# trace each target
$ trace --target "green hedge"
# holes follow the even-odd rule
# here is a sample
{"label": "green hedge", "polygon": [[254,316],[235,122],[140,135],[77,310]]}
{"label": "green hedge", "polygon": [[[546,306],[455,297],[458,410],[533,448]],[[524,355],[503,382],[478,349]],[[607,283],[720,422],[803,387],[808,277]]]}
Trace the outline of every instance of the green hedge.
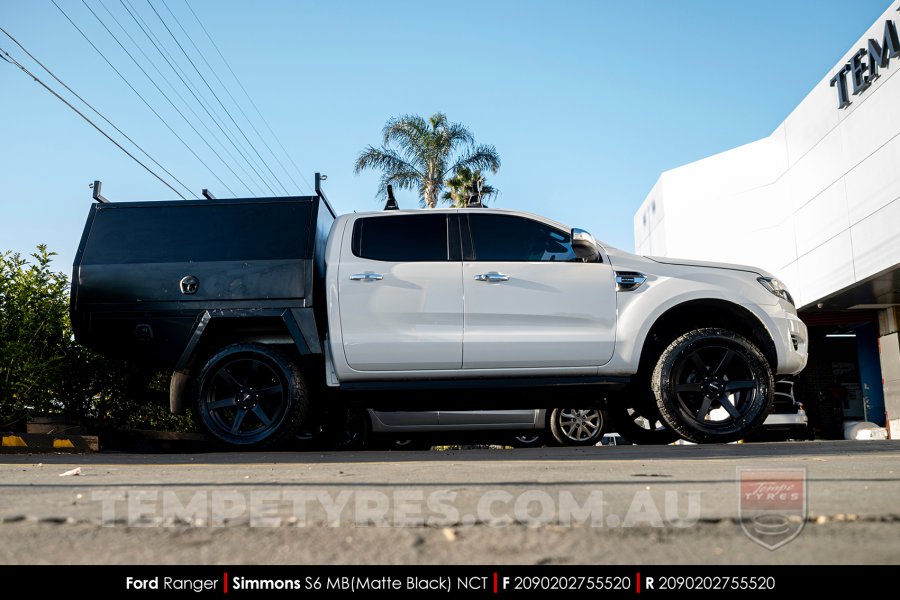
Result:
{"label": "green hedge", "polygon": [[22,424],[27,416],[34,414],[66,414],[96,428],[140,428],[178,430],[193,430],[190,418],[171,415],[164,406],[167,395],[168,377],[164,374],[139,368],[101,356],[75,343],[68,315],[69,277],[63,273],[53,271],[51,265],[54,254],[41,244],[29,258],[8,251],[0,255],[0,431]]}

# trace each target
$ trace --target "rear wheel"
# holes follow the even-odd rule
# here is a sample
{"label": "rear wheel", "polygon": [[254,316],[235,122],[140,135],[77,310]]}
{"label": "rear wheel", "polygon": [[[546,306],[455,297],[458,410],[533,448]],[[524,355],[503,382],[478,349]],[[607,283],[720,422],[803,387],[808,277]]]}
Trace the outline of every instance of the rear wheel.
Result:
{"label": "rear wheel", "polygon": [[308,403],[307,391],[302,375],[294,363],[275,349],[262,344],[242,343],[224,348],[209,359],[198,375],[194,396],[194,407],[201,427],[207,437],[221,447],[229,449],[261,449],[279,445],[295,437],[307,411]]}
{"label": "rear wheel", "polygon": [[367,412],[363,409],[354,408],[340,409],[330,420],[329,424],[332,431],[330,438],[330,447],[336,450],[359,450],[365,448],[368,442],[371,429]]}
{"label": "rear wheel", "polygon": [[662,419],[683,438],[696,443],[721,443],[741,439],[761,426],[769,412],[773,401],[773,375],[767,360],[753,343],[729,330],[717,328],[702,328],[687,333],[674,340],[663,352],[653,372],[651,383]]}
{"label": "rear wheel", "polygon": [[605,412],[600,408],[583,409],[557,408],[550,413],[550,429],[555,442],[564,446],[592,446],[600,441],[606,429],[607,419]]}
{"label": "rear wheel", "polygon": [[538,434],[522,434],[514,436],[510,441],[510,445],[516,448],[528,448],[541,447],[546,443],[543,435]]}

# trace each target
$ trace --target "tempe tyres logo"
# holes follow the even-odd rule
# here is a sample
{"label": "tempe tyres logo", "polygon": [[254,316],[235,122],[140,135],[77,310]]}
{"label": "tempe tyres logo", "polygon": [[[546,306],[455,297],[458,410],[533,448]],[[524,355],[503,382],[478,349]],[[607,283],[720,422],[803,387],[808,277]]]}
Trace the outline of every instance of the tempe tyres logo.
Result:
{"label": "tempe tyres logo", "polygon": [[805,468],[787,469],[756,469],[738,468],[738,513],[744,533],[752,540],[769,550],[775,550],[796,538],[805,526],[807,515],[807,481]]}

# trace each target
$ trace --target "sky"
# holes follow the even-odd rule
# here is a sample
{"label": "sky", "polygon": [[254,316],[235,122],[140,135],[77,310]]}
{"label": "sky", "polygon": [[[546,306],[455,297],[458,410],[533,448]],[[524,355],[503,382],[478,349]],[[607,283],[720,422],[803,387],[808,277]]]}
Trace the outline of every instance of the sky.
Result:
{"label": "sky", "polygon": [[[384,121],[397,115],[442,113],[472,129],[478,142],[496,146],[503,164],[487,181],[502,192],[492,206],[530,211],[592,232],[599,241],[633,250],[632,217],[661,172],[769,135],[889,5],[888,0],[621,1],[593,0],[485,0],[436,3],[416,1],[188,0],[278,139],[268,131],[183,0],[56,0],[68,15],[158,113],[160,120],[105,62],[50,0],[1,0],[0,24],[40,61],[114,123],[194,193],[208,187],[217,197],[271,195],[259,180],[278,178],[292,194],[307,195],[315,172],[326,173],[325,191],[338,213],[381,209],[384,199],[375,197],[379,173],[353,174],[353,163],[364,146],[379,144]],[[15,66],[0,61],[0,250],[29,253],[41,242],[57,253],[56,270],[69,271],[91,201],[88,183],[101,178],[104,196],[113,201],[174,199],[176,195]],[[197,102],[125,9],[136,10],[206,108]],[[0,47],[57,90],[71,96],[2,33]],[[87,8],[91,7],[186,116],[182,119]],[[152,9],[162,16],[217,96],[211,93]],[[397,194],[402,209],[419,206],[412,191]],[[210,171],[168,130],[166,122],[208,166]],[[122,137],[89,110],[91,118],[118,139]],[[173,179],[135,150],[134,153],[167,179]],[[154,68],[154,64],[186,101],[185,105]]]}

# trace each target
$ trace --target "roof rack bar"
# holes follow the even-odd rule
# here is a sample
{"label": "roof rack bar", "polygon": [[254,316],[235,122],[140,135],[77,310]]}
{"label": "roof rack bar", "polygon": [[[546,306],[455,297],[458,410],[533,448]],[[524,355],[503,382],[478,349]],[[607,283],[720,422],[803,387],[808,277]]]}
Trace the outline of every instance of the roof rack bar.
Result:
{"label": "roof rack bar", "polygon": [[99,203],[104,204],[110,203],[110,201],[104,197],[101,193],[102,182],[100,180],[96,180],[88,187],[92,189],[92,198]]}

